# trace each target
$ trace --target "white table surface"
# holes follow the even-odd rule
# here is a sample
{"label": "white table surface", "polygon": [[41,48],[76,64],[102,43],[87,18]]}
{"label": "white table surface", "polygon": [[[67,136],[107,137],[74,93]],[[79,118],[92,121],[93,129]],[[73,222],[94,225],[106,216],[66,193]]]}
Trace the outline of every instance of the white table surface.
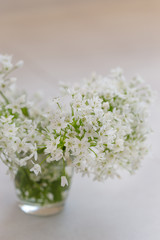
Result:
{"label": "white table surface", "polygon": [[[60,1],[38,0],[18,1],[0,0],[0,52],[13,54],[16,60],[24,58],[25,66],[17,74],[19,87],[24,88],[31,93],[39,89],[44,89],[46,96],[54,96],[58,94],[57,89],[59,80],[72,82],[77,81],[95,71],[102,74],[107,74],[110,68],[118,66],[124,67],[127,77],[139,72],[155,90],[160,91],[160,29],[159,25],[160,19],[160,2],[155,0],[140,0],[130,1],[124,0],[104,1],[100,0],[94,1],[89,0],[83,1]],[[105,183],[98,183],[78,175],[74,175],[72,186],[65,210],[60,215],[45,218],[29,216],[20,211],[17,207],[13,183],[5,173],[7,168],[0,163],[0,240],[78,240],[82,239],[87,240],[160,240],[160,159],[159,155],[160,137],[160,103],[159,94],[152,109],[151,123],[154,131],[151,137],[152,147],[152,156],[147,156],[136,175],[132,176],[125,174],[121,180],[109,180]]]}

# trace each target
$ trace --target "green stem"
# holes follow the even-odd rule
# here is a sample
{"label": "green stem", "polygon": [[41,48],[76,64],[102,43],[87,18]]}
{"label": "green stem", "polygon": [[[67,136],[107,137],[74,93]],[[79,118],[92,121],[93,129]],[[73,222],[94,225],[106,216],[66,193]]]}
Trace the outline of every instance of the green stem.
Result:
{"label": "green stem", "polygon": [[93,152],[97,158],[97,155],[94,150],[93,151],[90,147],[89,150]]}
{"label": "green stem", "polygon": [[39,164],[41,165],[45,162],[47,158],[51,156],[51,154],[50,154]]}
{"label": "green stem", "polygon": [[3,98],[8,105],[9,103],[9,101],[3,93],[4,92],[0,91],[0,94]]}
{"label": "green stem", "polygon": [[63,157],[63,176],[65,176],[66,175],[65,170],[65,161]]}
{"label": "green stem", "polygon": [[12,72],[18,68],[19,67],[15,66],[5,74],[4,77],[5,78]]}
{"label": "green stem", "polygon": [[57,101],[57,104],[60,110],[62,110],[60,105]]}
{"label": "green stem", "polygon": [[74,111],[72,106],[71,104],[72,116],[74,116]]}

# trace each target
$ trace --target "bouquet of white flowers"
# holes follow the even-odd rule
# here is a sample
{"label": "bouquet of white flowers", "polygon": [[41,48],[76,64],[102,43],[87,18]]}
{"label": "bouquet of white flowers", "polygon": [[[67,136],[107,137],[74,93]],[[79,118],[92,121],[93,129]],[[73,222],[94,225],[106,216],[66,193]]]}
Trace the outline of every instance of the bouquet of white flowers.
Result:
{"label": "bouquet of white flowers", "polygon": [[68,190],[68,185],[70,185],[71,175],[67,169],[68,163],[84,175],[92,175],[95,180],[102,181],[109,177],[120,176],[120,170],[125,169],[131,173],[135,172],[148,150],[146,142],[146,138],[150,130],[147,123],[148,115],[148,107],[152,98],[152,93],[150,89],[139,76],[138,76],[126,82],[122,69],[113,69],[108,77],[103,77],[94,75],[84,81],[82,85],[77,85],[73,87],[63,85],[64,95],[59,98],[55,98],[49,104],[39,105],[37,101],[29,100],[26,93],[18,91],[15,86],[15,78],[9,77],[10,73],[17,68],[22,65],[22,60],[13,66],[11,60],[13,59],[9,56],[0,55],[0,62],[1,66],[0,73],[0,159],[7,165],[10,172],[15,176],[16,188],[18,189],[20,198],[23,199],[37,202],[43,204],[63,201],[62,191]]}

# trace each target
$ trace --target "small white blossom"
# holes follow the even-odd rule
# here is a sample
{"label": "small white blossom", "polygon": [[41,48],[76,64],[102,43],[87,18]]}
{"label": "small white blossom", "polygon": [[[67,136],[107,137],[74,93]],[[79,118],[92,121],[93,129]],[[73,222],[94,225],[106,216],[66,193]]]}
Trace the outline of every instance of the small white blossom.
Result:
{"label": "small white blossom", "polygon": [[68,182],[66,177],[65,176],[61,176],[61,185],[63,188],[66,184],[68,187]]}
{"label": "small white blossom", "polygon": [[46,141],[45,144],[46,142],[46,147],[45,152],[48,153],[53,153],[57,148],[58,143],[59,145],[60,138],[61,137],[59,137],[55,139],[55,138],[51,136],[51,139]]}
{"label": "small white blossom", "polygon": [[11,61],[12,61],[12,56],[6,55],[0,55],[0,64],[2,64],[2,65],[5,70],[9,70],[12,69],[13,65]]}
{"label": "small white blossom", "polygon": [[24,62],[21,60],[17,62],[15,66],[15,67],[19,68],[23,66]]}
{"label": "small white blossom", "polygon": [[41,166],[39,164],[35,164],[30,170],[32,173],[32,171],[36,174],[34,175],[38,175],[41,171]]}

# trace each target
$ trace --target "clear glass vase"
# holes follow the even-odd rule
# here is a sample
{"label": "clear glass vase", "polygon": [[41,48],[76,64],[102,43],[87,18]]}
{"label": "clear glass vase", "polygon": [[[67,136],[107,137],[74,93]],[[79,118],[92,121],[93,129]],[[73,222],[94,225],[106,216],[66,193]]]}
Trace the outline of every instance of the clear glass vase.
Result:
{"label": "clear glass vase", "polygon": [[[71,161],[60,161],[55,161],[50,163],[46,163],[42,164],[42,169],[41,173],[37,176],[29,170],[28,166],[24,167],[19,167],[19,168],[14,180],[16,191],[18,199],[18,204],[21,210],[26,213],[29,214],[43,216],[53,215],[59,213],[64,207],[66,199],[68,195],[69,190],[73,173],[73,169],[71,165]],[[65,175],[69,184],[62,187],[61,184],[61,176]]]}

